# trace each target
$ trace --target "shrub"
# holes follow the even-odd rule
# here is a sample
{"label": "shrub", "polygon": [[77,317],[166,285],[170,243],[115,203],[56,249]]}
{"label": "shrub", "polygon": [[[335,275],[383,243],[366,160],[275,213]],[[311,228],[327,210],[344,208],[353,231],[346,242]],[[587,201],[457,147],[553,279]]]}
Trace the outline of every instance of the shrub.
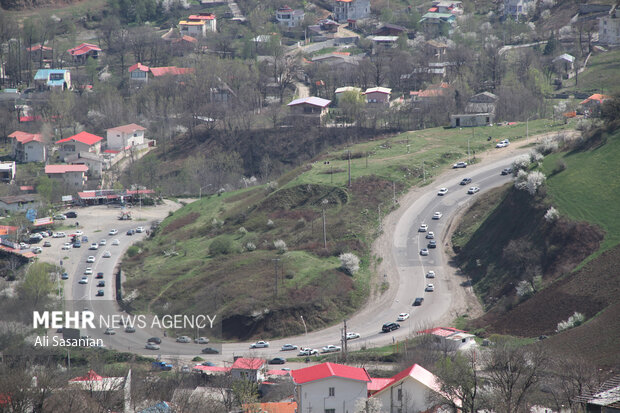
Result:
{"label": "shrub", "polygon": [[129,247],[127,251],[127,254],[130,258],[136,256],[140,251],[139,247],[134,245],[134,246]]}
{"label": "shrub", "polygon": [[537,151],[544,155],[548,155],[549,154],[557,151],[559,147],[557,140],[556,140],[551,137],[547,137],[542,140],[542,141],[536,148]]}
{"label": "shrub", "polygon": [[523,171],[519,171],[517,178],[515,182],[515,187],[520,190],[525,190],[532,196],[536,194],[538,190],[544,183],[546,179],[544,174],[539,171],[534,171],[530,173],[526,173]]}
{"label": "shrub", "polygon": [[269,218],[266,224],[268,227],[274,227],[274,222],[270,219]]}
{"label": "shrub", "polygon": [[353,275],[359,271],[360,260],[355,254],[351,253],[342,253],[339,257],[341,263],[341,267],[347,274]]}
{"label": "shrub", "polygon": [[565,170],[568,167],[563,159],[559,159],[556,163],[556,165],[554,169],[552,170],[552,174],[556,174],[561,172]]}
{"label": "shrub", "polygon": [[530,155],[530,162],[538,164],[539,162],[543,160],[544,156],[540,153],[536,151],[532,150],[529,155]]}
{"label": "shrub", "polygon": [[576,312],[567,319],[569,320],[559,322],[556,329],[558,333],[580,325],[585,321],[585,316],[580,313]]}
{"label": "shrub", "polygon": [[248,231],[243,227],[240,227],[238,230],[239,233],[243,235],[246,235]]}
{"label": "shrub", "polygon": [[528,168],[530,164],[530,156],[526,154],[523,154],[516,158],[513,162],[513,168],[515,171],[518,170],[524,170]]}
{"label": "shrub", "polygon": [[551,206],[547,211],[544,216],[544,218],[547,222],[551,222],[550,223],[555,221],[559,218],[559,214],[558,210]]}
{"label": "shrub", "polygon": [[516,292],[519,297],[523,297],[523,298],[531,296],[534,292],[534,290],[531,284],[531,283],[526,280],[522,280],[517,284],[516,288]]}
{"label": "shrub", "polygon": [[222,227],[224,224],[224,222],[220,220],[216,219],[218,218],[213,218],[212,223],[211,221],[212,226],[214,229],[218,229]]}
{"label": "shrub", "polygon": [[274,241],[274,246],[278,251],[281,254],[287,251],[287,247],[285,241],[284,241],[281,239]]}
{"label": "shrub", "polygon": [[234,252],[234,245],[233,241],[230,237],[226,235],[222,235],[215,238],[211,243],[209,247],[209,253],[213,256],[221,255],[225,255]]}
{"label": "shrub", "polygon": [[256,245],[254,243],[250,242],[247,242],[245,246],[246,250],[251,252],[252,251],[256,250]]}
{"label": "shrub", "polygon": [[276,181],[271,181],[267,183],[266,188],[267,192],[272,192],[278,189],[278,182]]}

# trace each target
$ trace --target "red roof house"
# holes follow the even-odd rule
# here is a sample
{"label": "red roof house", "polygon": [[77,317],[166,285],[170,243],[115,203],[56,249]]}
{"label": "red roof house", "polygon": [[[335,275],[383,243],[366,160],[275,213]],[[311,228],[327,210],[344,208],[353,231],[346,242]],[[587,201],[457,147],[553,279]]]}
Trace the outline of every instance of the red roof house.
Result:
{"label": "red roof house", "polygon": [[33,134],[20,131],[16,131],[7,136],[13,138],[12,145],[12,155],[15,160],[21,162],[45,162],[47,158],[47,149],[41,134]]}
{"label": "red roof house", "polygon": [[261,358],[248,358],[240,357],[235,360],[231,369],[231,374],[234,379],[243,379],[253,381],[263,381],[266,368],[266,360]]}
{"label": "red roof house", "polygon": [[57,164],[53,165],[45,165],[45,172],[49,178],[58,180],[68,187],[74,190],[79,191],[83,189],[87,180],[86,174],[89,169],[87,165],[81,164],[70,165],[62,164]]}
{"label": "red roof house", "polygon": [[59,153],[63,160],[67,157],[82,152],[91,152],[97,154],[101,153],[101,142],[103,138],[93,134],[83,131],[77,134],[60,140],[55,143],[60,146]]}
{"label": "red roof house", "polygon": [[82,44],[74,48],[67,50],[67,54],[68,53],[76,60],[84,62],[89,57],[93,57],[91,58],[97,59],[101,50],[98,46],[92,44],[86,43],[82,43]]}
{"label": "red roof house", "polygon": [[45,174],[63,174],[73,172],[87,172],[89,168],[85,165],[81,164],[70,165],[58,164],[53,165],[45,165]]}
{"label": "red roof house", "polygon": [[84,376],[79,376],[69,380],[70,382],[83,381],[99,381],[103,380],[103,377],[99,375],[93,370],[92,369]]}
{"label": "red roof house", "polygon": [[65,138],[58,141],[55,143],[58,144],[74,141],[83,143],[87,145],[93,145],[103,140],[103,138],[93,134],[83,131],[79,133],[70,137]]}
{"label": "red roof house", "polygon": [[169,75],[174,76],[185,75],[194,73],[194,68],[180,68],[173,66],[168,67],[150,67],[150,71],[154,77],[157,77]]}

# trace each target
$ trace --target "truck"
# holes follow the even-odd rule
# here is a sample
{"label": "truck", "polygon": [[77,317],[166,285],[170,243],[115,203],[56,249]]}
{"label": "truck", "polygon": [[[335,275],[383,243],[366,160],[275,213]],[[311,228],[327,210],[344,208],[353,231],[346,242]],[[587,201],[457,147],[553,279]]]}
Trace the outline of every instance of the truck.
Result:
{"label": "truck", "polygon": [[152,369],[157,370],[164,371],[168,371],[172,370],[173,366],[172,364],[164,362],[165,361],[155,361],[153,362],[152,363]]}

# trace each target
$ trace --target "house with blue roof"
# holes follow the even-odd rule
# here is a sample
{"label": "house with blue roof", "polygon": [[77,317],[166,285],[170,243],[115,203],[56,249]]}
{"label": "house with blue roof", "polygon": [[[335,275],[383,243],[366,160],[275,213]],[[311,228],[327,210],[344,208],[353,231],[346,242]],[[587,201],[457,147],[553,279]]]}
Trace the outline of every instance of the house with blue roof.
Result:
{"label": "house with blue roof", "polygon": [[36,88],[40,90],[53,89],[67,90],[71,89],[71,78],[70,71],[66,69],[39,69],[36,73],[34,79]]}
{"label": "house with blue roof", "polygon": [[451,32],[456,23],[456,17],[454,14],[450,13],[428,12],[422,16],[422,18],[419,22],[425,34],[434,37],[439,36],[445,29],[445,35]]}

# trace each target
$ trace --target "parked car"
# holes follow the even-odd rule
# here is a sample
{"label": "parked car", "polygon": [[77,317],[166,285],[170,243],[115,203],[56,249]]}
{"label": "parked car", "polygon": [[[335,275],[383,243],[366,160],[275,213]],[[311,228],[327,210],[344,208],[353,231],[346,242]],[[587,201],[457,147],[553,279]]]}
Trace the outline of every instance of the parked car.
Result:
{"label": "parked car", "polygon": [[480,189],[481,188],[473,186],[475,187],[470,187],[468,191],[468,194],[474,194],[480,191]]}
{"label": "parked car", "polygon": [[281,351],[290,351],[297,350],[298,348],[298,346],[290,344],[286,344],[282,346]]}
{"label": "parked car", "polygon": [[109,335],[115,335],[116,333],[114,329],[112,328],[106,328],[106,331],[105,329],[104,334]]}
{"label": "parked car", "polygon": [[501,171],[501,175],[507,175],[512,174],[512,168],[505,168]]}
{"label": "parked car", "polygon": [[89,246],[89,250],[98,250],[99,246],[97,243],[91,243],[90,248]]}
{"label": "parked car", "polygon": [[68,280],[69,278],[69,276],[67,272],[63,272],[61,276],[61,279],[64,280]]}
{"label": "parked car", "polygon": [[74,232],[73,235],[73,236],[80,237],[84,234],[83,231],[79,230],[78,230]]}
{"label": "parked car", "polygon": [[285,362],[287,361],[283,358],[279,357],[276,357],[268,361],[268,364],[277,364],[279,365],[287,363]]}
{"label": "parked car", "polygon": [[202,349],[202,353],[205,354],[219,354],[219,351],[217,349],[209,347],[205,347],[207,348]]}
{"label": "parked car", "polygon": [[427,246],[429,249],[432,248],[436,248],[437,244],[436,246],[436,241],[434,240],[429,240],[429,241],[427,245]]}
{"label": "parked car", "polygon": [[97,290],[96,296],[104,296],[104,290],[102,289],[98,289],[100,290]]}
{"label": "parked car", "polygon": [[303,348],[299,351],[298,356],[306,356],[317,355],[319,354],[318,350],[309,348]]}
{"label": "parked car", "polygon": [[97,283],[97,287],[105,287],[105,281],[102,280]]}
{"label": "parked car", "polygon": [[99,241],[99,245],[104,246],[107,244],[107,240],[106,239],[102,239]]}
{"label": "parked car", "polygon": [[510,143],[508,139],[504,139],[496,144],[496,148],[501,148],[509,146]]}
{"label": "parked car", "polygon": [[190,373],[191,371],[190,367],[187,365],[183,365],[181,369],[181,373]]}
{"label": "parked car", "polygon": [[169,371],[173,369],[173,365],[169,363],[161,361],[156,361],[152,362],[152,369],[154,369],[164,371]]}
{"label": "parked car", "polygon": [[418,230],[418,232],[426,232],[428,228],[428,225],[426,224],[421,224]]}
{"label": "parked car", "polygon": [[36,254],[39,254],[43,252],[41,251],[43,251],[41,247],[33,247],[31,251]]}
{"label": "parked car", "polygon": [[125,327],[124,331],[127,333],[135,333],[136,331],[136,329],[135,328],[131,326],[126,326],[128,327]]}
{"label": "parked car", "polygon": [[263,341],[258,341],[256,342],[251,344],[250,346],[251,350],[253,348],[265,348],[269,347],[269,342]]}
{"label": "parked car", "polygon": [[94,263],[95,261],[95,257],[93,256],[88,256],[87,260],[85,261],[88,263]]}
{"label": "parked car", "polygon": [[426,234],[426,239],[434,239],[434,232],[430,231]]}
{"label": "parked car", "polygon": [[102,279],[104,277],[104,273],[103,272],[99,272],[97,273],[95,278],[98,279]]}
{"label": "parked car", "polygon": [[348,332],[346,336],[346,339],[349,340],[360,338],[360,334],[355,332]]}
{"label": "parked car", "polygon": [[207,344],[209,343],[209,339],[205,337],[199,337],[195,339],[194,338],[194,342],[198,344]]}
{"label": "parked car", "polygon": [[158,337],[152,337],[148,339],[147,342],[158,344],[162,344],[161,343],[162,340]]}
{"label": "parked car", "polygon": [[160,348],[161,347],[157,344],[150,342],[149,342],[145,345],[145,349],[154,350],[159,350]]}
{"label": "parked car", "polygon": [[81,248],[81,242],[79,241],[77,241],[73,243],[73,248]]}
{"label": "parked car", "polygon": [[322,346],[321,352],[324,353],[337,352],[341,351],[341,347],[340,346],[332,345],[328,345],[323,347]]}
{"label": "parked car", "polygon": [[390,332],[394,330],[396,330],[400,328],[400,324],[399,324],[395,322],[387,322],[389,323],[385,323],[382,327],[382,332],[387,333],[385,332]]}
{"label": "parked car", "polygon": [[429,254],[429,252],[427,248],[422,248],[420,251],[420,255],[423,256],[428,256]]}
{"label": "parked car", "polygon": [[465,162],[461,162],[463,161],[459,162],[458,162],[453,165],[453,168],[466,168],[468,164]]}
{"label": "parked car", "polygon": [[176,342],[183,343],[191,343],[191,338],[187,336],[179,336],[178,338],[177,336]]}
{"label": "parked car", "polygon": [[140,226],[136,228],[135,231],[136,233],[140,233],[144,232],[144,227]]}
{"label": "parked car", "polygon": [[70,243],[64,243],[61,249],[64,250],[68,250],[72,248],[72,244]]}
{"label": "parked car", "polygon": [[433,220],[437,220],[442,219],[440,218],[444,215],[440,212],[438,211],[434,213],[432,218]]}
{"label": "parked car", "polygon": [[53,216],[53,219],[56,220],[66,220],[67,218],[67,216],[63,214],[57,214]]}
{"label": "parked car", "polygon": [[116,229],[111,229],[108,234],[112,236],[115,235],[119,234],[118,233],[118,230]]}
{"label": "parked car", "polygon": [[67,212],[63,214],[68,218],[77,218],[78,214],[76,212],[72,211],[67,211]]}
{"label": "parked car", "polygon": [[88,278],[85,276],[84,276],[77,282],[80,284],[87,284],[88,282]]}
{"label": "parked car", "polygon": [[51,247],[51,243],[50,241],[46,241],[43,243],[43,247]]}
{"label": "parked car", "polygon": [[408,313],[400,313],[397,318],[397,321],[403,321],[407,320],[410,316],[410,314]]}
{"label": "parked car", "polygon": [[418,297],[414,300],[413,305],[414,306],[421,306],[424,300],[424,298],[422,297]]}
{"label": "parked car", "polygon": [[93,271],[91,267],[87,267],[84,272],[85,275],[92,275],[93,273]]}
{"label": "parked car", "polygon": [[52,238],[62,238],[66,237],[66,234],[63,232],[55,232],[54,234],[53,232]]}
{"label": "parked car", "polygon": [[110,258],[111,256],[111,255],[110,251],[105,251],[102,256],[104,258]]}
{"label": "parked car", "polygon": [[212,366],[210,367],[216,366],[216,364],[212,362],[206,361],[205,361],[200,364],[200,365],[205,366]]}
{"label": "parked car", "polygon": [[134,229],[129,229],[126,233],[126,235],[130,236],[134,235],[135,231]]}
{"label": "parked car", "polygon": [[427,285],[425,289],[426,292],[433,292],[434,290],[434,284],[429,284],[431,283],[427,284]]}
{"label": "parked car", "polygon": [[471,183],[472,181],[472,179],[470,178],[463,178],[460,183],[460,185],[466,185]]}
{"label": "parked car", "polygon": [[435,278],[435,274],[436,275],[434,271],[433,270],[429,270],[426,275],[426,278]]}
{"label": "parked car", "polygon": [[448,193],[448,189],[444,187],[443,187],[441,188],[440,188],[437,194],[437,195],[442,196],[443,196]]}

